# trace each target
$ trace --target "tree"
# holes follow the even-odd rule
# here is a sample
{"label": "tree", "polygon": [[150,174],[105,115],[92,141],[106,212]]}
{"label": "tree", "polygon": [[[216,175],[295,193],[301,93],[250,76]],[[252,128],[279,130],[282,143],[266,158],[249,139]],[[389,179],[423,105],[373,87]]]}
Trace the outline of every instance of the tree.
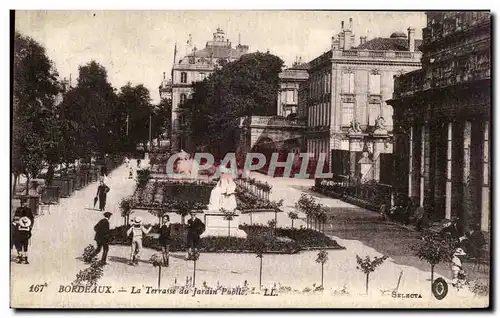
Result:
{"label": "tree", "polygon": [[200,255],[199,251],[198,250],[194,250],[191,255],[191,259],[193,262],[193,287],[195,287],[196,277],[196,268],[197,260],[199,259]]}
{"label": "tree", "polygon": [[294,212],[295,211],[290,211],[288,214],[289,218],[292,220],[292,224],[291,225],[293,229],[294,227],[294,220],[298,219],[298,213]]}
{"label": "tree", "polygon": [[223,215],[223,218],[228,221],[228,237],[230,237],[230,223],[234,218],[236,215],[237,214],[233,211],[229,211],[222,208],[221,207],[220,211]]}
{"label": "tree", "polygon": [[302,194],[299,200],[295,205],[296,208],[306,214],[306,221],[307,227],[308,229],[310,225],[312,220],[314,220],[314,215],[316,212],[318,207],[313,197],[305,194]]}
{"label": "tree", "polygon": [[141,84],[133,87],[130,82],[121,88],[118,97],[118,101],[120,110],[126,120],[128,114],[129,128],[127,139],[128,138],[132,144],[136,145],[141,143],[147,152],[147,142],[149,141],[150,133],[150,123],[151,125],[151,130],[153,126],[152,124],[154,111],[154,108],[151,104],[150,91]]}
{"label": "tree", "polygon": [[321,264],[321,287],[324,287],[324,265],[328,260],[328,253],[324,250],[322,250],[318,253],[317,257],[316,262]]}
{"label": "tree", "polygon": [[154,267],[158,267],[158,289],[160,289],[161,283],[161,269],[164,264],[163,259],[163,257],[157,253],[156,253],[151,256],[150,261]]}
{"label": "tree", "polygon": [[254,251],[257,255],[255,256],[258,258],[260,258],[259,277],[259,289],[262,289],[262,267],[263,255],[265,251],[266,246],[264,241],[261,239],[257,239],[254,244]]}
{"label": "tree", "polygon": [[235,152],[239,137],[239,131],[238,126],[240,117],[255,115],[275,115],[278,90],[279,86],[279,76],[284,62],[278,57],[270,54],[256,52],[242,56],[238,61],[227,63],[204,80],[193,84],[194,91],[191,97],[184,104],[180,105],[178,111],[181,124],[179,128],[182,136],[189,139],[198,146],[205,146],[217,157],[222,157],[228,152]]}
{"label": "tree", "polygon": [[454,250],[454,246],[452,240],[446,236],[428,231],[426,231],[423,236],[421,241],[417,245],[413,247],[415,254],[420,259],[426,261],[431,267],[431,286],[434,280],[434,269],[435,265],[445,262],[450,262],[453,256]]}
{"label": "tree", "polygon": [[362,271],[366,276],[366,293],[368,296],[369,275],[389,257],[385,255],[381,257],[374,257],[373,260],[368,256],[367,256],[363,259],[357,255],[356,254],[357,265],[358,263],[357,269]]}
{"label": "tree", "polygon": [[104,67],[95,61],[91,61],[85,65],[79,67],[79,74],[76,87],[68,91],[65,95],[61,108],[62,116],[67,120],[71,122],[76,132],[76,142],[78,145],[80,157],[89,157],[95,154],[102,154],[115,152],[120,140],[122,133],[116,126],[116,122],[124,120],[123,116],[117,116],[116,112],[117,106],[117,96],[114,89],[108,80],[107,71]]}
{"label": "tree", "polygon": [[13,112],[13,135],[12,164],[14,176],[14,188],[20,174],[27,175],[27,189],[30,178],[35,178],[43,167],[46,156],[46,149],[47,143],[54,140],[50,138],[51,124],[55,117],[55,99],[61,88],[57,80],[58,74],[52,62],[47,56],[45,48],[31,38],[16,32],[14,37]]}

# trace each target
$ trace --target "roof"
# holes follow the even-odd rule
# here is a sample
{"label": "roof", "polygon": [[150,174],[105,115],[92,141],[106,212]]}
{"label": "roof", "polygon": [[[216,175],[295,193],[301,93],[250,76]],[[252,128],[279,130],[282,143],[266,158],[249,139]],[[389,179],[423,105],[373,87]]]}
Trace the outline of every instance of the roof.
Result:
{"label": "roof", "polygon": [[406,39],[408,35],[403,32],[395,32],[391,34],[390,38],[401,38]]}
{"label": "roof", "polygon": [[[408,51],[408,40],[401,38],[382,38],[378,37],[368,41],[352,49],[364,50],[362,49],[370,50],[393,51]],[[422,40],[416,38],[415,43],[415,50],[419,50],[420,45],[422,44]]]}
{"label": "roof", "polygon": [[198,57],[202,57],[209,58],[213,53],[213,58],[226,58],[230,56],[233,58],[239,58],[243,53],[242,51],[226,46],[210,46],[195,52],[195,56]]}
{"label": "roof", "polygon": [[310,67],[309,63],[305,62],[307,63],[302,63],[298,65],[290,67],[290,68],[287,69],[291,70],[306,70],[310,69]]}

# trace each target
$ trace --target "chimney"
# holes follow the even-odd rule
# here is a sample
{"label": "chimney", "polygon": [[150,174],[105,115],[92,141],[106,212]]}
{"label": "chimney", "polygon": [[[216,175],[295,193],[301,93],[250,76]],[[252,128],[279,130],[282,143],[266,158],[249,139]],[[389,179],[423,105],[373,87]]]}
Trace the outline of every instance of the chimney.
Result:
{"label": "chimney", "polygon": [[366,43],[367,37],[365,36],[360,36],[360,45],[364,45],[362,44]]}
{"label": "chimney", "polygon": [[408,49],[410,52],[414,52],[415,50],[415,29],[410,26],[407,30],[408,32]]}
{"label": "chimney", "polygon": [[163,72],[163,78],[165,81],[166,77],[166,72]]}
{"label": "chimney", "polygon": [[344,31],[344,21],[341,21],[341,31]]}
{"label": "chimney", "polygon": [[349,19],[349,29],[352,33],[353,27],[353,21],[351,16]]}

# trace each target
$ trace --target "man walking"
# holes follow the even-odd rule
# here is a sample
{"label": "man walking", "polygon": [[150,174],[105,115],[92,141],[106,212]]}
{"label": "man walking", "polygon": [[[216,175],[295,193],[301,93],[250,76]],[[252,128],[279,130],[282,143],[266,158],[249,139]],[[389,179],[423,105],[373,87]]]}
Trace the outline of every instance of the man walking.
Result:
{"label": "man walking", "polygon": [[190,214],[191,216],[187,223],[187,235],[188,253],[187,260],[193,260],[193,252],[197,252],[201,234],[205,231],[205,224],[196,216],[196,212],[192,211]]}
{"label": "man walking", "polygon": [[106,261],[109,248],[109,237],[110,229],[109,220],[112,214],[112,213],[108,212],[103,213],[104,218],[99,221],[94,227],[95,233],[95,240],[97,244],[97,248],[94,254],[95,258],[100,252],[102,248],[103,251],[101,262],[103,265],[107,265]]}
{"label": "man walking", "polygon": [[100,211],[104,211],[106,203],[107,195],[107,194],[110,190],[110,189],[104,182],[104,180],[101,180],[97,191],[96,198],[98,198],[99,202],[99,207]]}

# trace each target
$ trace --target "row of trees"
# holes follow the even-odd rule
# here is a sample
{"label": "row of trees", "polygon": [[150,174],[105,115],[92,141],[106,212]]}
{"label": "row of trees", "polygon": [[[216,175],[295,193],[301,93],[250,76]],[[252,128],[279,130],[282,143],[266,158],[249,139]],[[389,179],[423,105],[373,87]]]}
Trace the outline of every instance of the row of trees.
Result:
{"label": "row of trees", "polygon": [[26,175],[28,179],[37,177],[43,168],[49,169],[46,177],[49,184],[58,165],[68,166],[79,158],[89,162],[91,157],[101,157],[107,154],[118,154],[134,152],[141,143],[146,151],[150,133],[151,120],[151,138],[157,138],[168,126],[171,106],[165,101],[157,105],[152,105],[149,90],[141,84],[134,86],[129,82],[118,91],[109,82],[106,69],[95,60],[80,66],[76,86],[72,87],[61,81],[53,62],[47,56],[45,48],[31,38],[16,32],[14,45],[13,126],[12,162],[15,182],[21,174]]}
{"label": "row of trees", "polygon": [[210,152],[218,157],[222,157],[228,152],[235,152],[239,138],[238,126],[240,117],[255,115],[276,115],[276,106],[279,87],[279,74],[283,66],[283,61],[278,57],[268,53],[257,52],[242,56],[239,60],[225,64],[203,81],[194,83],[194,91],[190,99],[179,106],[179,113],[180,121],[179,132],[182,137],[190,140],[193,144]]}

